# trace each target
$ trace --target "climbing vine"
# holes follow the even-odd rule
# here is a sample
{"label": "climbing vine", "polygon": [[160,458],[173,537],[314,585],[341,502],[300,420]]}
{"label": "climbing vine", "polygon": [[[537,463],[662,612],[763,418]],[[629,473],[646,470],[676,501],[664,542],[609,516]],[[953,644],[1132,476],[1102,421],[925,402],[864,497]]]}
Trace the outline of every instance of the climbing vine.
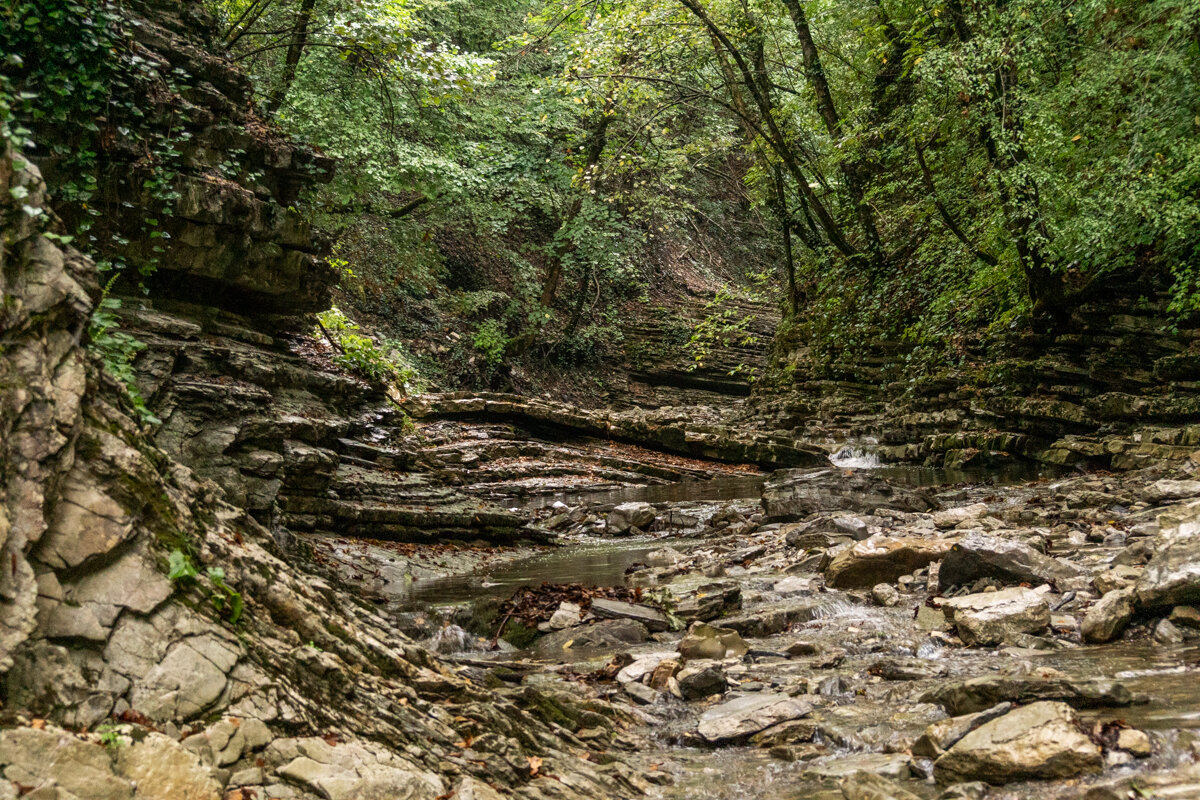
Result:
{"label": "climbing vine", "polygon": [[185,71],[154,60],[139,47],[119,3],[106,0],[29,0],[0,6],[0,53],[4,53],[4,75],[0,84],[0,133],[25,155],[35,160],[54,189],[54,208],[65,226],[66,234],[45,233],[61,243],[71,243],[93,258],[106,281],[105,291],[90,323],[90,346],[113,376],[123,382],[144,422],[155,422],[133,380],[132,361],[144,345],[120,329],[120,301],[108,293],[119,277],[145,290],[145,280],[155,271],[169,233],[162,229],[162,219],[172,214],[179,196],[176,183],[189,133],[181,129],[172,100],[189,77]]}

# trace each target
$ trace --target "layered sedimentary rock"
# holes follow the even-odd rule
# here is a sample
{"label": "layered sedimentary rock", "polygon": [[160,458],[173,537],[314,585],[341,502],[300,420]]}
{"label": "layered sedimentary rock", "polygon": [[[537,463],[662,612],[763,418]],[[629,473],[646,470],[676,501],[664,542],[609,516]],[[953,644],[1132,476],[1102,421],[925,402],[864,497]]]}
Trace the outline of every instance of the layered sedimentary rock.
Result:
{"label": "layered sedimentary rock", "polygon": [[[0,537],[6,567],[0,580],[0,677],[5,715],[0,731],[1,788],[10,795],[39,789],[57,796],[157,797],[281,796],[303,798],[390,796],[432,798],[456,791],[487,797],[494,784],[528,797],[558,796],[560,779],[579,797],[620,797],[637,791],[636,775],[621,767],[599,768],[578,757],[584,750],[571,731],[587,726],[619,740],[609,707],[571,692],[523,687],[482,691],[416,646],[371,607],[284,558],[274,539],[246,510],[227,503],[217,485],[200,478],[152,443],[122,388],[106,376],[82,344],[97,288],[93,263],[41,235],[52,215],[29,216],[10,200],[13,185],[27,189],[24,205],[44,209],[45,191],[35,167],[14,170],[10,154],[0,157],[0,210],[5,224],[0,272],[6,302],[0,317],[3,424],[0,430]],[[110,719],[102,733],[75,734]],[[545,772],[529,769],[534,758]]]}
{"label": "layered sedimentary rock", "polygon": [[1168,311],[1168,297],[1131,286],[1077,307],[1063,330],[1052,334],[1016,332],[972,345],[969,365],[914,379],[905,363],[902,342],[878,340],[869,356],[819,366],[804,346],[783,347],[774,371],[791,375],[788,386],[757,394],[745,415],[763,431],[787,432],[800,439],[878,440],[873,447],[885,461],[903,461],[950,467],[994,465],[1022,458],[1058,465],[1130,469],[1166,462],[1181,463],[1200,447],[1200,357],[1197,350],[1200,330],[1177,326]]}
{"label": "layered sedimentary rock", "polygon": [[[132,4],[125,12],[131,43],[154,90],[134,135],[110,131],[102,137],[103,159],[95,202],[108,209],[95,230],[130,243],[119,255],[146,274],[148,296],[118,280],[122,329],[146,345],[134,362],[139,392],[161,421],[153,439],[168,455],[222,486],[227,498],[276,532],[321,531],[405,540],[458,539],[509,541],[523,521],[511,513],[473,501],[412,471],[417,456],[400,442],[401,421],[383,388],[354,378],[322,358],[307,340],[314,312],[328,308],[334,273],[317,251],[309,225],[295,207],[304,189],[332,175],[332,160],[290,139],[255,115],[249,80],[224,58],[211,21],[199,2],[171,3],[154,0]],[[142,191],[138,177],[145,168],[137,143],[169,129],[178,152],[170,205]],[[37,130],[39,140],[84,135],[85,131]],[[50,156],[43,162],[52,185],[59,164]],[[144,220],[153,214],[155,237],[149,238]],[[64,215],[79,211],[64,203]]]}

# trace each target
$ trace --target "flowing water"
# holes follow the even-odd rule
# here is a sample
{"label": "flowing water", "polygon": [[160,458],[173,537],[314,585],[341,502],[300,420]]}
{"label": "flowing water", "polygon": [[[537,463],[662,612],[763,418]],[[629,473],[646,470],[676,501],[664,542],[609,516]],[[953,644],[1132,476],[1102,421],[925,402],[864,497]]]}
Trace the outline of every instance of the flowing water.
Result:
{"label": "flowing water", "polygon": [[[947,645],[940,639],[912,632],[911,608],[880,608],[859,595],[825,590],[807,600],[813,604],[806,622],[792,623],[780,636],[751,639],[751,646],[769,654],[765,661],[749,657],[731,692],[777,690],[812,676],[807,691],[828,723],[796,757],[765,747],[691,747],[700,706],[663,695],[640,711],[647,716],[647,734],[657,743],[640,754],[648,768],[665,776],[651,794],[661,800],[834,800],[843,797],[838,778],[856,769],[885,772],[908,758],[902,752],[932,719],[915,699],[917,690],[893,696],[891,685],[869,677],[868,668],[878,654],[906,657],[960,679],[1021,663],[1057,669],[1074,679],[1100,677],[1120,680],[1146,701],[1128,708],[1085,711],[1080,714],[1087,722],[1121,720],[1155,734],[1155,756],[1136,765],[1140,770],[1169,769],[1187,759],[1200,735],[1189,739],[1190,729],[1200,730],[1200,693],[1195,686],[1200,670],[1200,647],[1124,643],[1012,654]],[[707,538],[684,538],[669,529],[652,536],[619,539],[582,536],[559,547],[506,561],[468,574],[422,579],[407,584],[397,609],[443,609],[445,622],[426,644],[436,652],[488,659],[479,640],[452,623],[450,607],[483,598],[509,598],[517,588],[548,582],[606,586],[623,585],[628,568],[664,546],[721,553],[748,544],[735,536],[722,552],[720,531]],[[543,519],[570,507],[602,512],[623,502],[640,501],[658,505],[660,520],[672,515],[704,521],[731,502],[746,514],[753,513],[767,477],[761,474],[588,492],[562,492],[500,501]],[[902,485],[933,488],[954,486],[951,503],[989,492],[980,486],[999,487],[1063,475],[1062,471],[1024,463],[960,470],[946,470],[882,464],[866,444],[842,447],[830,458],[835,467],[867,470]],[[734,565],[720,580],[737,582],[754,613],[793,602],[770,593],[786,573]],[[819,642],[824,649],[847,648],[847,663],[824,669],[795,660],[771,660],[769,653],[784,649],[798,637]],[[566,668],[585,673],[604,664],[610,653],[578,653]],[[1015,798],[1047,793],[1046,784],[1015,784],[996,790],[996,797]],[[635,658],[676,647],[672,641],[652,641],[626,648]],[[904,781],[905,788],[924,800],[936,798],[941,790],[930,782]],[[709,580],[696,571],[671,586],[685,592]],[[502,658],[528,660],[532,654],[508,652]]]}
{"label": "flowing water", "polygon": [[646,554],[663,546],[663,542],[644,538],[625,539],[576,542],[524,558],[516,559],[484,572],[427,579],[410,583],[398,601],[399,608],[416,608],[463,603],[485,597],[508,598],[521,586],[537,586],[543,583],[577,583],[594,586],[623,586],[625,571],[631,564],[644,560]]}

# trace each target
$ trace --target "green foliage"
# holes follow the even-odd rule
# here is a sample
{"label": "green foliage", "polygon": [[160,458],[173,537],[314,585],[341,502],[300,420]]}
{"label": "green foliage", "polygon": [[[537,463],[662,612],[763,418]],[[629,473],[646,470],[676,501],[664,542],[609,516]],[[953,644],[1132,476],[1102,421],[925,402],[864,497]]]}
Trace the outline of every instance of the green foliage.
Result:
{"label": "green foliage", "polygon": [[495,319],[487,319],[478,325],[472,340],[473,346],[482,356],[486,364],[493,367],[499,365],[502,361],[510,340],[507,334],[503,323]]}
{"label": "green foliage", "polygon": [[126,332],[120,330],[120,316],[121,300],[107,295],[112,282],[111,278],[99,303],[92,315],[89,327],[89,349],[99,357],[107,372],[123,384],[142,422],[153,425],[160,424],[161,420],[150,411],[137,385],[133,363],[138,353],[145,349],[145,344]]}
{"label": "green foliage", "polygon": [[[181,68],[168,68],[143,57],[120,5],[109,0],[19,0],[0,7],[0,48],[16,102],[0,113],[13,119],[5,125],[6,137],[38,159],[54,192],[56,207],[76,245],[95,258],[102,271],[123,270],[132,264],[144,277],[153,271],[163,247],[153,242],[168,235],[159,229],[159,215],[170,214],[178,195],[174,183],[182,158],[181,147],[189,137],[172,119],[152,120],[153,107],[147,99],[179,93],[189,77]],[[116,230],[102,198],[116,196],[143,198],[137,229]],[[101,153],[121,149],[139,154],[134,170],[118,167]],[[32,129],[41,131],[36,141]]]}
{"label": "green foliage", "polygon": [[[691,370],[702,368],[708,360],[715,349],[734,345],[745,346],[759,344],[759,339],[750,329],[757,316],[742,311],[733,301],[740,294],[728,286],[723,286],[705,306],[705,315],[694,325],[686,347],[692,358]],[[755,369],[740,363],[728,372],[731,376],[746,375],[752,383],[757,377]]]}
{"label": "green foliage", "polygon": [[[224,569],[219,567],[210,567],[205,570],[204,576],[208,585],[201,587],[206,593],[212,606],[219,616],[227,619],[232,625],[239,621],[244,610],[244,601],[242,595],[226,583]],[[199,584],[200,573],[187,553],[180,549],[174,549],[168,556],[168,578],[173,582],[183,585]]]}
{"label": "green foliage", "polygon": [[97,726],[95,730],[99,737],[101,745],[111,750],[116,750],[124,743],[120,731],[120,725],[112,722],[104,722]]}
{"label": "green foliage", "polygon": [[361,327],[345,316],[336,306],[318,315],[318,324],[312,333],[313,338],[330,343],[334,348],[332,359],[338,366],[371,381],[394,386],[407,394],[416,387],[417,372],[406,359],[398,343],[377,344],[371,337],[358,333]]}

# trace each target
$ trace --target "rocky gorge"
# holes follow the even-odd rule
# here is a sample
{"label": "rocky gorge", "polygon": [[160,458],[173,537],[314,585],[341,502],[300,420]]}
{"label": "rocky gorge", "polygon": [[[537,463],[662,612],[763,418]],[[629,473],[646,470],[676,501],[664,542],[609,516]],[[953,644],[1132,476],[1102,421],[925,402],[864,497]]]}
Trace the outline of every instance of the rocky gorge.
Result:
{"label": "rocky gorge", "polygon": [[[287,209],[333,163],[265,125],[248,107],[243,75],[204,46],[211,27],[196,4],[132,3],[147,63],[191,76],[186,90],[163,101],[162,118],[181,109],[193,135],[169,239],[148,294],[101,286],[97,265],[65,241],[54,211],[54,170],[7,146],[1,160],[0,539],[0,799],[123,800],[618,798],[1108,798],[1200,796],[1200,698],[1192,682],[1200,664],[1200,439],[1191,374],[1196,331],[1149,335],[1154,308],[1091,310],[1075,337],[1010,343],[1017,384],[932,380],[904,394],[885,371],[802,381],[785,395],[660,364],[633,370],[639,383],[669,387],[654,399],[584,407],[543,396],[453,391],[406,396],[340,368],[312,329],[333,280],[308,229]],[[122,327],[144,345],[129,366],[150,420],[86,346],[92,311],[120,295]],[[235,148],[258,169],[252,185],[213,173],[220,155]],[[114,149],[113,161],[133,164],[138,154]]]}

